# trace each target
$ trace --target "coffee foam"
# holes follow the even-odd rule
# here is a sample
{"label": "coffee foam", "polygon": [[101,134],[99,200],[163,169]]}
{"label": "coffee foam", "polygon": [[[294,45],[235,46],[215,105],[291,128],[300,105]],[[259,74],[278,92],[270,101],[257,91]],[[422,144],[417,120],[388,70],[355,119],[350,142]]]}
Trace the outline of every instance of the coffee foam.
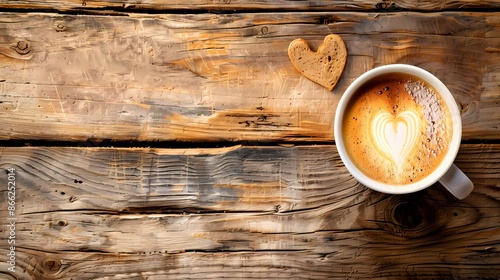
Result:
{"label": "coffee foam", "polygon": [[[426,122],[426,130],[427,142],[426,146],[429,152],[435,156],[436,153],[440,153],[444,147],[444,143],[440,138],[440,136],[446,133],[446,120],[451,121],[451,116],[447,117],[444,117],[446,108],[441,98],[430,88],[420,81],[412,79],[405,84],[405,90],[412,96],[413,100],[421,106],[423,110],[423,114]],[[447,125],[451,127],[451,123]]]}
{"label": "coffee foam", "polygon": [[355,165],[365,174],[375,180],[391,184],[407,184],[415,182],[427,176],[439,165],[447,151],[451,136],[451,116],[440,96],[436,94],[434,90],[416,78],[405,74],[399,74],[385,77],[378,77],[377,82],[372,81],[360,89],[351,100],[344,116],[343,129],[344,142],[348,153]]}

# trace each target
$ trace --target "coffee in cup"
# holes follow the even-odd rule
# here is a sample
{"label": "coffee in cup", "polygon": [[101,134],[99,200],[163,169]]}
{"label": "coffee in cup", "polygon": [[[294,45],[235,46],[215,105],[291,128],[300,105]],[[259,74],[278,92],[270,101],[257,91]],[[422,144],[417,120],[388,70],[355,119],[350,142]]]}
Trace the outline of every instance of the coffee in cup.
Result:
{"label": "coffee in cup", "polygon": [[[362,75],[351,84],[342,97],[337,109],[334,128],[336,144],[342,160],[352,175],[367,187],[386,193],[408,193],[417,191],[427,187],[439,180],[446,187],[457,197],[463,198],[471,192],[473,187],[472,183],[453,163],[459,148],[461,137],[461,117],[452,95],[443,83],[430,73],[420,68],[409,65],[395,64],[375,68]],[[453,178],[453,185],[443,180]],[[463,183],[457,184],[457,178]]]}
{"label": "coffee in cup", "polygon": [[407,184],[418,181],[432,173],[441,162],[448,150],[451,139],[452,131],[451,115],[444,101],[429,84],[415,76],[403,73],[391,73],[377,77],[360,86],[351,98],[345,111],[342,126],[342,130],[345,148],[353,162],[359,170],[374,180],[390,184]]}

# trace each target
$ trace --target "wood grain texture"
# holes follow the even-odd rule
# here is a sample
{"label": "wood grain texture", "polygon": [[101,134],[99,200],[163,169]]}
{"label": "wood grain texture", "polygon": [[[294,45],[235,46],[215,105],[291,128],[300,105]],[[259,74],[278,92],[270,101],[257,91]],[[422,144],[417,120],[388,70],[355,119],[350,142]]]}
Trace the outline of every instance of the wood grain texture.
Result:
{"label": "wood grain texture", "polygon": [[280,10],[392,10],[412,10],[429,11],[459,9],[477,9],[496,8],[500,7],[498,1],[491,0],[459,1],[448,0],[442,1],[428,1],[420,0],[416,1],[402,0],[397,1],[375,0],[358,0],[346,1],[324,0],[308,1],[274,0],[255,1],[245,0],[133,0],[111,0],[105,1],[83,0],[49,0],[45,1],[35,0],[3,0],[0,4],[0,8],[39,9],[47,8],[65,11],[97,11],[94,9],[104,9],[108,14],[110,10],[128,11],[155,10],[205,10],[216,11],[265,10],[271,9]]}
{"label": "wood grain texture", "polygon": [[[425,279],[446,278],[497,278],[500,272],[500,237],[498,233],[500,198],[500,145],[469,145],[462,145],[455,163],[472,179],[476,186],[472,194],[463,201],[456,200],[438,184],[418,193],[406,195],[385,195],[368,190],[353,179],[342,164],[334,146],[262,147],[232,147],[217,149],[163,149],[57,148],[30,147],[0,149],[0,169],[16,168],[17,234],[16,238],[18,269],[15,274],[0,274],[6,279],[217,279],[225,278],[306,279],[386,278],[395,279],[400,277]],[[0,247],[0,269],[6,271],[6,247]],[[1,190],[0,209],[6,209],[6,190]],[[1,181],[6,182],[6,172],[0,172]],[[6,238],[2,232],[1,244],[5,244]],[[6,221],[3,210],[1,224]]]}
{"label": "wood grain texture", "polygon": [[[497,13],[446,12],[442,13],[356,13],[350,12],[324,13],[301,13],[169,14],[133,14],[115,17],[45,14],[1,13],[0,20],[0,140],[33,139],[68,141],[81,141],[92,139],[151,141],[332,141],[335,108],[342,93],[357,76],[373,67],[393,63],[414,64],[432,72],[450,88],[462,111],[464,139],[498,139],[500,134],[499,88],[500,82],[500,20]],[[349,53],[346,67],[336,88],[330,92],[301,76],[292,66],[287,55],[288,43],[299,37],[305,38],[315,49],[329,33],[339,34],[345,42]]]}

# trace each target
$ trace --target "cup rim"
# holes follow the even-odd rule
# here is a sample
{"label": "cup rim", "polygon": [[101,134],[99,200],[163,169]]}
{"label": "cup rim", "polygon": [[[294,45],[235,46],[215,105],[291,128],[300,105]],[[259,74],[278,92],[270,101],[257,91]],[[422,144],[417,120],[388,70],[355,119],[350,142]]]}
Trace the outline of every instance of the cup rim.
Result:
{"label": "cup rim", "polygon": [[[460,112],[455,100],[447,87],[439,79],[429,72],[419,67],[407,64],[390,64],[371,69],[361,75],[350,84],[342,96],[337,106],[334,123],[334,134],[336,146],[341,159],[348,170],[360,183],[369,188],[383,193],[394,194],[401,194],[417,192],[430,186],[436,182],[449,170],[455,159],[460,146],[462,131],[462,126]],[[342,127],[344,112],[351,98],[358,88],[370,80],[378,76],[391,73],[406,73],[418,77],[431,85],[440,95],[447,105],[451,115],[453,128],[451,141],[447,153],[437,168],[427,176],[420,180],[411,184],[397,185],[383,183],[370,178],[361,172],[354,164],[348,155],[344,147],[344,143],[342,133]]]}

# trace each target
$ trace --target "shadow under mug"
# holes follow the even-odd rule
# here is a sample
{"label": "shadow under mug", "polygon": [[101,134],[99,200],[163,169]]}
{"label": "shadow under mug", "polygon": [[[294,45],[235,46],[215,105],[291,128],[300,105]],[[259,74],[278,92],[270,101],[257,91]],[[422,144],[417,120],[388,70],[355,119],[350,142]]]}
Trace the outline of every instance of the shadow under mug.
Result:
{"label": "shadow under mug", "polygon": [[[340,156],[344,164],[350,173],[362,184],[371,189],[381,192],[391,194],[403,194],[416,192],[426,188],[432,185],[438,181],[450,192],[459,199],[463,199],[469,195],[472,191],[474,186],[470,179],[460,170],[453,163],[458,152],[460,145],[462,133],[462,123],[459,109],[452,95],[446,86],[437,78],[427,71],[415,66],[403,64],[391,64],[372,69],[359,76],[347,89],[341,98],[336,111],[334,126],[334,134],[337,148]],[[427,176],[416,182],[410,184],[400,185],[393,185],[374,180],[361,172],[352,161],[345,149],[342,128],[344,114],[350,100],[358,90],[361,87],[367,82],[379,76],[390,73],[399,73],[408,74],[417,77],[432,86],[445,102],[449,109],[452,120],[452,137],[448,151],[441,162],[435,170]]]}

